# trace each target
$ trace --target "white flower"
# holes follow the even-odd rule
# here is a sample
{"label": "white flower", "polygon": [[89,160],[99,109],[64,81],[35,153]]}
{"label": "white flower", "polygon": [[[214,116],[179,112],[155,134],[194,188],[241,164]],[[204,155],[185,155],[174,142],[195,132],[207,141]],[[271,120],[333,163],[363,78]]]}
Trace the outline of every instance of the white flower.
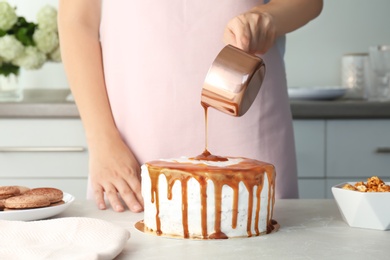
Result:
{"label": "white flower", "polygon": [[58,31],[57,22],[57,10],[53,7],[49,5],[47,5],[40,9],[40,10],[37,14],[37,19],[38,27],[41,29],[53,32],[57,32]]}
{"label": "white flower", "polygon": [[47,59],[45,54],[39,51],[36,47],[31,46],[27,46],[29,47],[26,47],[22,55],[21,55],[13,61],[14,65],[22,67],[26,69],[38,69],[42,67],[46,60]]}
{"label": "white flower", "polygon": [[[19,18],[16,14],[15,9],[10,6],[7,1],[0,0],[0,33],[5,36],[0,37],[0,74],[8,72],[2,69],[5,64],[13,64],[18,69],[21,67],[29,70],[40,69],[44,64],[47,61],[61,62],[61,56],[59,42],[57,23],[57,11],[55,8],[48,5],[42,8],[37,14],[37,24],[33,23],[17,23]],[[26,45],[33,39],[34,46],[25,46],[14,35],[9,33],[18,33],[22,40],[26,40]],[[31,39],[28,33],[32,25],[37,26]],[[15,26],[17,30],[16,32],[10,30]],[[14,69],[11,65],[10,69]],[[25,26],[31,26],[29,28]]]}
{"label": "white flower", "polygon": [[58,46],[55,50],[50,53],[49,56],[50,60],[56,62],[61,62],[62,58],[61,60],[61,56],[60,47]]}
{"label": "white flower", "polygon": [[0,55],[3,59],[5,62],[9,62],[16,58],[17,57],[23,52],[24,48],[24,46],[12,35],[6,35],[2,37],[0,37]]}
{"label": "white flower", "polygon": [[58,35],[56,32],[39,29],[38,29],[34,31],[33,39],[38,49],[42,52],[46,54],[50,53],[51,52],[56,48],[59,46],[59,42]]}
{"label": "white flower", "polygon": [[0,1],[0,18],[1,16],[0,23],[0,29],[6,31],[7,31],[13,27],[13,26],[17,21],[17,16],[14,8],[11,7],[8,2]]}

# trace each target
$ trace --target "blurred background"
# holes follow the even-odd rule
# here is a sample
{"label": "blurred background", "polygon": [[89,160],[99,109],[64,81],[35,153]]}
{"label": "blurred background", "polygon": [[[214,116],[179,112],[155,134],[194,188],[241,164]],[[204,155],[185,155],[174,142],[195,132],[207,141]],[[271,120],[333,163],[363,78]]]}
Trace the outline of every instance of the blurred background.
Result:
{"label": "blurred background", "polygon": [[[24,89],[29,88],[68,88],[68,85],[64,70],[62,63],[46,62],[41,69],[37,70],[26,70],[22,69],[20,73],[19,83]],[[48,4],[54,7],[58,10],[58,0],[35,0],[31,1],[21,0],[8,0],[9,4],[17,8],[17,14],[26,18],[27,21],[36,21],[36,16],[39,10],[44,6]]]}
{"label": "blurred background", "polygon": [[[325,0],[322,14],[317,19],[302,28],[287,35],[287,46],[285,58],[289,86],[301,86],[305,87],[316,86],[341,86],[341,58],[345,53],[368,52],[369,45],[390,44],[390,17],[387,12],[390,8],[390,1],[386,0]],[[68,86],[62,63],[46,63],[42,69],[29,71],[23,70],[20,83],[25,88],[63,88]],[[20,0],[8,0],[10,4],[16,6],[20,15],[25,16],[27,20],[35,21],[36,14],[41,7],[48,4],[58,8],[58,0],[36,0],[32,1]]]}
{"label": "blurred background", "polygon": [[390,30],[388,24],[390,24],[390,16],[387,14],[390,9],[390,1],[386,0],[374,0],[370,1],[360,0],[324,0],[324,9],[320,16],[304,27],[287,35],[287,49],[285,57],[289,86],[341,86],[341,59],[344,54],[349,53],[359,53],[363,52],[367,53],[370,45],[390,44]]}

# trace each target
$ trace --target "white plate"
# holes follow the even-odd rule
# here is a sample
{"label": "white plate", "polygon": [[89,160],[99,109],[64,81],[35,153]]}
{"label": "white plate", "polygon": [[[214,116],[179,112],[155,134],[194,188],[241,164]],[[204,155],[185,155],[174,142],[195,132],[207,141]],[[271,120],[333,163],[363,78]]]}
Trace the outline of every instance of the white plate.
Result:
{"label": "white plate", "polygon": [[75,198],[70,194],[63,192],[63,201],[66,203],[56,206],[46,207],[42,208],[30,209],[20,210],[4,211],[0,211],[0,220],[6,220],[25,221],[38,220],[48,218],[56,215],[62,212],[72,204]]}
{"label": "white plate", "polygon": [[290,99],[303,100],[331,100],[339,98],[345,95],[347,89],[342,87],[336,86],[323,86],[319,87],[289,87],[288,90],[288,94]]}

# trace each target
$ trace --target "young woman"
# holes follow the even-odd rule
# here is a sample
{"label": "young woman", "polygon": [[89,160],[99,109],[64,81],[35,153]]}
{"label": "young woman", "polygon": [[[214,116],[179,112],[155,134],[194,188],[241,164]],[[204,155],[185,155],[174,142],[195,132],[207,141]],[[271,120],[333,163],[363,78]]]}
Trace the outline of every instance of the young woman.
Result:
{"label": "young woman", "polygon": [[285,34],[299,28],[318,16],[322,9],[322,0],[273,0],[267,3],[257,0],[171,0],[167,1],[145,0],[119,0],[113,1],[91,0],[60,0],[59,11],[59,25],[62,56],[71,89],[80,113],[86,133],[90,157],[90,183],[87,197],[94,198],[100,210],[107,208],[105,196],[115,211],[123,211],[126,207],[135,212],[142,211],[143,202],[140,184],[140,165],[150,160],[183,156],[196,156],[204,150],[204,113],[200,103],[200,92],[209,67],[220,50],[228,43],[249,52],[261,55],[266,65],[266,76],[261,89],[253,105],[244,116],[237,118],[209,109],[209,149],[213,154],[225,156],[241,156],[265,161],[275,165],[277,174],[276,186],[278,198],[297,198],[297,173],[291,114],[288,99],[283,58]]}

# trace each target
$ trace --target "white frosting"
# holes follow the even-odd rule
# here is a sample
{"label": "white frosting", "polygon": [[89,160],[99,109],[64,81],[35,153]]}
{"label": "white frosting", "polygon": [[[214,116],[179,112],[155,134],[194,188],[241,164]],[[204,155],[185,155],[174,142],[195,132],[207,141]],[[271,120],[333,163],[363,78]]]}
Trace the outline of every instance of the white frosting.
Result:
{"label": "white frosting", "polygon": [[[170,235],[183,237],[182,204],[182,194],[181,183],[177,180],[172,187],[172,199],[168,201],[167,194],[167,189],[168,185],[165,175],[160,174],[158,182],[159,211],[159,216],[161,223],[161,230],[164,235]],[[247,226],[249,193],[243,182],[239,182],[239,197],[237,223],[237,227],[233,230],[232,225],[232,208],[234,195],[233,194],[233,189],[226,185],[222,188],[222,202],[221,231],[229,237],[248,237]],[[196,179],[190,178],[187,185],[188,199],[188,228],[190,237],[202,238],[201,212],[200,185]],[[144,222],[145,226],[152,230],[156,231],[156,205],[152,202],[151,181],[147,166],[143,164],[141,173],[142,179],[142,192],[144,200]],[[207,184],[207,234],[214,234],[215,214],[214,182],[208,179]],[[267,174],[264,174],[264,184],[261,193],[259,229],[260,233],[266,232],[267,228],[268,202],[268,181]],[[178,159],[164,160],[165,161],[183,163],[204,163],[215,166],[224,167],[238,163],[243,160],[235,158],[224,162],[202,161],[190,160],[187,158],[183,157]],[[255,220],[256,204],[257,200],[256,193],[257,186],[255,186],[253,192],[253,203],[251,233],[256,234],[254,226]],[[269,209],[272,211],[272,202]]]}

